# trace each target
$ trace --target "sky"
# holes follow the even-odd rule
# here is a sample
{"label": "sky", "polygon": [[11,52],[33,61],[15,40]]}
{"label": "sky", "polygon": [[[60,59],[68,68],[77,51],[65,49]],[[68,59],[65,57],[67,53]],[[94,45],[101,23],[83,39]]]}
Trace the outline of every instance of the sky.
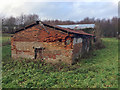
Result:
{"label": "sky", "polygon": [[120,0],[73,0],[48,0],[29,0],[3,0],[1,1],[0,10],[0,16],[3,17],[3,18],[12,16],[16,17],[21,15],[22,14],[38,14],[41,20],[55,19],[64,20],[69,20],[78,21],[84,19],[86,17],[88,17],[93,18],[93,17],[97,19],[98,18],[102,19],[103,18],[107,18],[105,19],[112,18],[114,16],[118,16],[118,1]]}

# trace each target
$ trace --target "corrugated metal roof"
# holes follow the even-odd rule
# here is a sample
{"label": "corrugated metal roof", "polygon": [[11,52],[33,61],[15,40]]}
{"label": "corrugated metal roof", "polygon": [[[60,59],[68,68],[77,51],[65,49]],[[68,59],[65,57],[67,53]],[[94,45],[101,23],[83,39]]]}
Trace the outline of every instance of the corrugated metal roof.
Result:
{"label": "corrugated metal roof", "polygon": [[68,32],[75,33],[75,34],[79,34],[86,35],[93,36],[95,35],[91,34],[85,32],[81,30],[78,31],[70,29],[57,26],[55,27],[58,28]]}
{"label": "corrugated metal roof", "polygon": [[93,28],[95,27],[95,24],[75,24],[73,25],[57,25],[57,26],[65,28],[76,29],[80,29]]}

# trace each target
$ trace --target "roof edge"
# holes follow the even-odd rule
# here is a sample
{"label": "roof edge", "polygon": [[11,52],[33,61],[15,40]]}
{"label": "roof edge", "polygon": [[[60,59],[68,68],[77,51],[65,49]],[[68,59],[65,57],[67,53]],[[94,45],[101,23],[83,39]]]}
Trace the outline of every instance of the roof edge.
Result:
{"label": "roof edge", "polygon": [[76,32],[75,30],[71,29],[69,29],[61,27],[48,24],[41,22],[43,21],[36,21],[35,23],[28,25],[21,29],[15,32],[16,33],[17,33],[24,30],[34,26],[40,24],[40,22],[44,25],[47,26],[48,26],[59,29],[59,30],[64,31],[70,33],[76,34],[80,34],[91,36],[95,36],[93,34],[85,33],[83,30],[82,33],[80,32]]}

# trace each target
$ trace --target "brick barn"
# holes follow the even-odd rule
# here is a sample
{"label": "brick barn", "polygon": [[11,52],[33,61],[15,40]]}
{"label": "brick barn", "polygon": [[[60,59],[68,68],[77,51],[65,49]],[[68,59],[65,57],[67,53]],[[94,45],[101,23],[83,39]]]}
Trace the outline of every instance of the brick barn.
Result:
{"label": "brick barn", "polygon": [[60,27],[47,24],[44,23],[39,21],[36,21],[36,22],[30,25],[29,25],[22,29],[15,32],[14,36],[11,37],[11,48],[12,58],[20,58],[18,57],[24,58],[37,59],[41,59],[45,61],[46,62],[56,63],[59,62],[64,62],[70,64],[74,63],[76,59],[77,59],[87,52],[88,52],[91,46],[94,41],[94,36],[91,34],[85,33],[85,32],[81,30],[82,31],[77,31],[70,29]]}

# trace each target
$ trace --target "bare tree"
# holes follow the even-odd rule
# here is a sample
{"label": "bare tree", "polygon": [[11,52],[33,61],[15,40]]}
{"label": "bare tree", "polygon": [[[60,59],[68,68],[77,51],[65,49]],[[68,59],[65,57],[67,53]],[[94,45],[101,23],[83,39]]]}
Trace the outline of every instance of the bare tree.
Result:
{"label": "bare tree", "polygon": [[27,25],[28,25],[35,22],[35,21],[39,20],[39,16],[36,14],[29,14],[31,15],[26,15],[24,19],[24,24]]}
{"label": "bare tree", "polygon": [[6,31],[4,32],[13,33],[14,33],[15,25],[16,25],[16,21],[15,17],[11,16],[10,18],[4,19],[4,21],[3,26],[5,30],[5,27],[7,27]]}

